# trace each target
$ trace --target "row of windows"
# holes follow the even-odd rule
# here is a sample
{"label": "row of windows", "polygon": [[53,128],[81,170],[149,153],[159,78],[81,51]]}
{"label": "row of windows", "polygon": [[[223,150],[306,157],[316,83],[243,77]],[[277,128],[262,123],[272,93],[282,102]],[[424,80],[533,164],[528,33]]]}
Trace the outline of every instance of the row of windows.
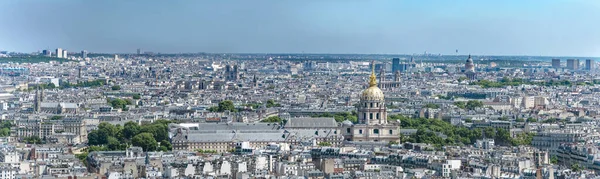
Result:
{"label": "row of windows", "polygon": [[[367,119],[367,113],[363,113],[363,119]],[[373,119],[373,113],[369,113],[369,119]],[[380,119],[380,113],[376,113],[376,119]]]}
{"label": "row of windows", "polygon": [[364,103],[364,104],[365,109],[368,105],[370,108],[378,107],[381,105],[378,103]]}
{"label": "row of windows", "polygon": [[[373,129],[373,133],[376,134],[380,134],[380,133],[379,129]],[[393,134],[393,130],[389,130],[388,132],[391,136]],[[347,133],[351,133],[351,129],[349,128],[347,128]],[[361,129],[359,129],[359,134],[363,134],[363,130]]]}

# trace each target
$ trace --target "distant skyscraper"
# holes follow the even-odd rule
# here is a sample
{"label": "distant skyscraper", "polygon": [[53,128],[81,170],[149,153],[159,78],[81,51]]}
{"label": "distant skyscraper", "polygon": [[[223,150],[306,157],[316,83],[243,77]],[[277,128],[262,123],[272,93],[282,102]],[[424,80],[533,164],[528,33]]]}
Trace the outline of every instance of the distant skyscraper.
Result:
{"label": "distant skyscraper", "polygon": [[43,54],[44,56],[48,56],[48,57],[52,55],[52,54],[51,50],[43,50]]}
{"label": "distant skyscraper", "polygon": [[63,50],[61,48],[57,48],[55,54],[56,52],[56,57],[59,58],[63,58]]}
{"label": "distant skyscraper", "polygon": [[561,60],[559,59],[552,59],[552,67],[556,69],[562,68],[561,67]]}
{"label": "distant skyscraper", "polygon": [[392,61],[392,73],[396,73],[396,71],[401,71],[400,60],[400,58],[393,58]]}
{"label": "distant skyscraper", "polygon": [[115,60],[119,59],[118,55],[116,54],[115,53],[114,58]]}
{"label": "distant skyscraper", "polygon": [[67,53],[68,55],[67,50],[63,50],[62,53],[63,53],[62,58],[67,58]]}
{"label": "distant skyscraper", "polygon": [[380,63],[382,64],[375,64],[375,70],[378,71],[382,70],[383,68],[385,71],[386,65],[385,63]]}
{"label": "distant skyscraper", "polygon": [[567,59],[567,69],[572,70],[578,70],[579,68],[579,60],[577,59]]}
{"label": "distant skyscraper", "polygon": [[586,59],[586,67],[585,65],[586,70],[590,71],[594,69],[594,61],[590,59]]}
{"label": "distant skyscraper", "polygon": [[141,55],[142,54],[142,50],[138,48],[137,51],[137,55]]}
{"label": "distant skyscraper", "polygon": [[82,58],[87,58],[88,52],[86,50],[82,50],[81,53]]}

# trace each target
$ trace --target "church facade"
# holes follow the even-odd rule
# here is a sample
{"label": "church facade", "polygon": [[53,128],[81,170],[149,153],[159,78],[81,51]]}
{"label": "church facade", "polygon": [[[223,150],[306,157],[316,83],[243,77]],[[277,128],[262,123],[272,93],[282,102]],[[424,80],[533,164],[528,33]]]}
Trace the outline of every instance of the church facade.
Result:
{"label": "church facade", "polygon": [[387,118],[387,112],[385,104],[384,94],[377,84],[375,73],[373,68],[369,81],[369,87],[361,93],[359,105],[357,112],[358,124],[351,124],[345,123],[342,130],[347,138],[352,141],[367,142],[390,142],[392,141],[399,142],[399,125],[388,123]]}

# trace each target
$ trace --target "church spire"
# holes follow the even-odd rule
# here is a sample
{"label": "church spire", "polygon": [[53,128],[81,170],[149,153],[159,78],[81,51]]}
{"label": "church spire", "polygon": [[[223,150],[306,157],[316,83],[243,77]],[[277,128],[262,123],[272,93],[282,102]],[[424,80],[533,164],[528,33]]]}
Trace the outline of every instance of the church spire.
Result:
{"label": "church spire", "polygon": [[377,84],[375,72],[375,63],[373,60],[372,65],[372,72],[370,76],[369,86],[372,87],[376,86]]}

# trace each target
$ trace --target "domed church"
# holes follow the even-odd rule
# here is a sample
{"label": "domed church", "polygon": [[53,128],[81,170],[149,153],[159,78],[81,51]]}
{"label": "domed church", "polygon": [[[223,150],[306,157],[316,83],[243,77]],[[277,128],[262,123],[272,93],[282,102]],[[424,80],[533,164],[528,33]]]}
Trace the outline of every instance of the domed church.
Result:
{"label": "domed church", "polygon": [[358,123],[353,125],[344,125],[346,131],[345,136],[352,141],[384,142],[394,141],[399,142],[399,126],[393,124],[389,124],[387,120],[387,113],[385,103],[384,95],[381,89],[378,87],[374,70],[374,63],[373,66],[372,72],[369,79],[369,87],[363,91],[360,97],[359,107],[357,109]]}

